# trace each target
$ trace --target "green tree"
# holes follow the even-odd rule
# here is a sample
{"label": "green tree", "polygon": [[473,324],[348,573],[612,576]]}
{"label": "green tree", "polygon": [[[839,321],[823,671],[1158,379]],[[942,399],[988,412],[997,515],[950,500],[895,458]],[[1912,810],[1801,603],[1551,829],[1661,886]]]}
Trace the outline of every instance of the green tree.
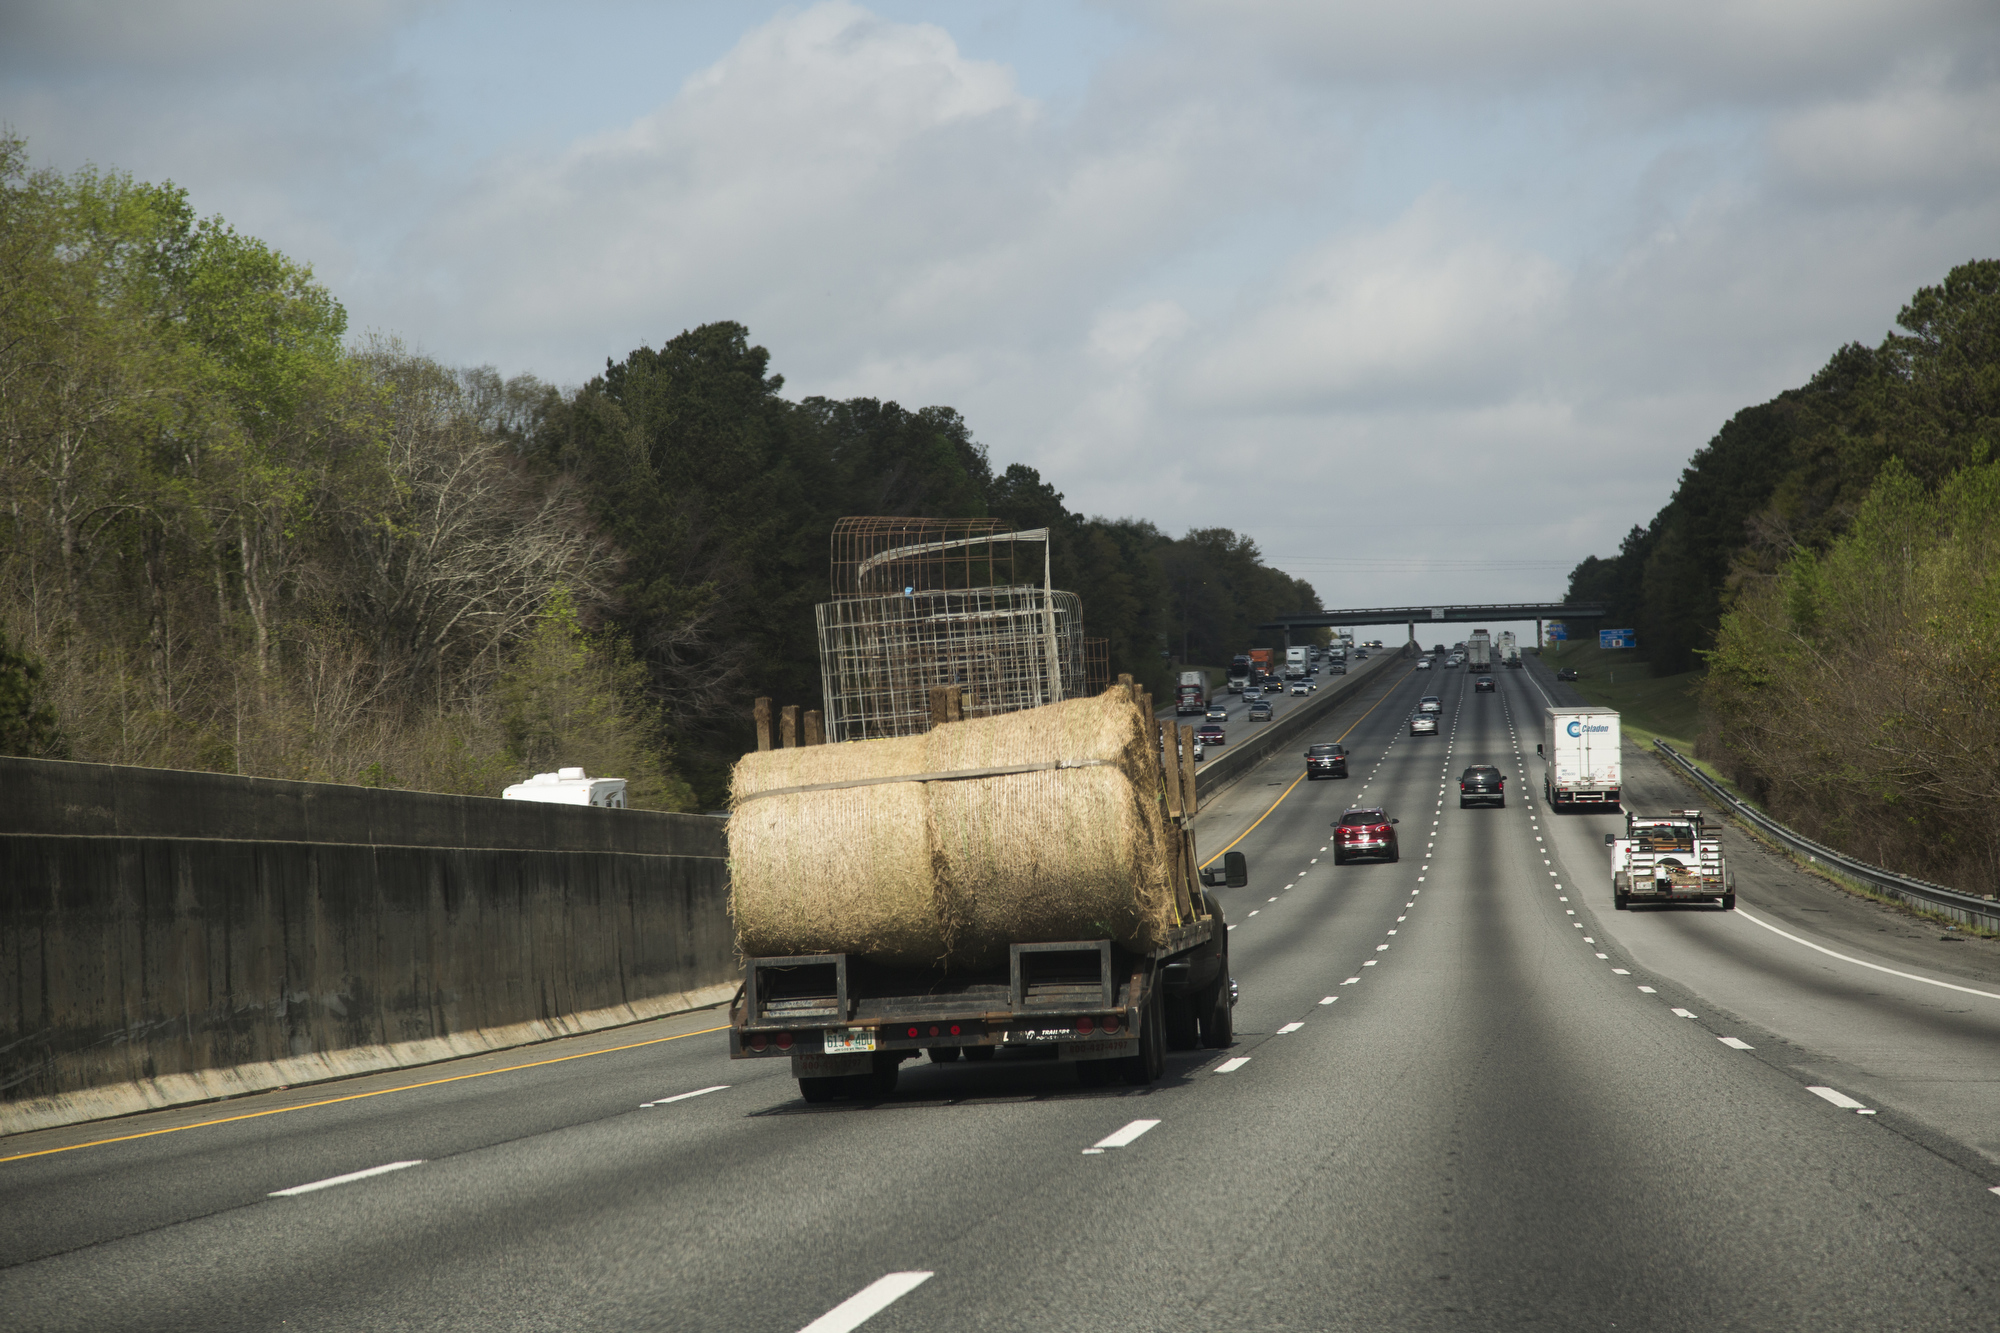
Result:
{"label": "green tree", "polygon": [[43,699],[41,663],[13,647],[0,635],[0,754],[55,758],[69,757],[55,712]]}

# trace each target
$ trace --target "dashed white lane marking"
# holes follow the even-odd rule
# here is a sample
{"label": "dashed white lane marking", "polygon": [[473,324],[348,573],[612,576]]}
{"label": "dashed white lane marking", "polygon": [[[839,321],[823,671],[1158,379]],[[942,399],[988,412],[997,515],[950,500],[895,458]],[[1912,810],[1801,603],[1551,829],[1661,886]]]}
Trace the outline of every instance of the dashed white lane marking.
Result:
{"label": "dashed white lane marking", "polygon": [[[1269,903],[1274,903],[1279,900],[1274,896],[1266,900]],[[1291,885],[1284,886],[1288,889]]]}
{"label": "dashed white lane marking", "polygon": [[1332,1004],[1337,1001],[1337,996],[1330,995],[1317,1002],[1322,1006]]}
{"label": "dashed white lane marking", "polygon": [[1612,972],[1617,975],[1630,975],[1629,969],[1617,968],[1612,970]]}
{"label": "dashed white lane marking", "polygon": [[1641,985],[1636,988],[1640,993],[1653,994],[1657,993],[1656,989],[1649,986]]}
{"label": "dashed white lane marking", "polygon": [[661,1106],[705,1095],[717,1091],[724,1090],[731,1085],[716,1085],[663,1098],[650,1102],[641,1104],[642,1109]]}
{"label": "dashed white lane marking", "polygon": [[1159,1119],[1139,1119],[1133,1121],[1094,1144],[1093,1148],[1100,1150],[1122,1148],[1130,1144],[1161,1123]]}
{"label": "dashed white lane marking", "polygon": [[[1368,960],[1361,965],[1364,967],[1371,967],[1377,965],[1377,960]],[[1378,946],[1381,948],[1386,948],[1386,946]]]}
{"label": "dashed white lane marking", "polygon": [[1602,961],[1608,959],[1608,955],[1599,951],[1594,956]]}
{"label": "dashed white lane marking", "polygon": [[864,1322],[932,1277],[931,1271],[892,1272],[871,1284],[802,1328],[798,1333],[850,1333]]}
{"label": "dashed white lane marking", "polygon": [[1250,1057],[1245,1056],[1230,1059],[1217,1066],[1213,1072],[1217,1074],[1224,1074],[1233,1073],[1249,1063]]}
{"label": "dashed white lane marking", "polygon": [[1256,909],[1247,914],[1248,917],[1253,917],[1258,914],[1261,909]]}
{"label": "dashed white lane marking", "polygon": [[1294,1032],[1303,1028],[1303,1022],[1294,1021],[1283,1026],[1276,1030],[1276,1035],[1285,1035]]}
{"label": "dashed white lane marking", "polygon": [[1905,979],[1992,999],[2000,999],[2000,995],[1901,971],[1847,956],[1813,943],[1767,923],[1745,912],[1739,907],[1734,915],[1746,921],[1833,958]]}
{"label": "dashed white lane marking", "polygon": [[1693,1019],[1697,1017],[1695,1014],[1682,1008],[1675,1007],[1671,1009],[1671,1012],[1678,1016],[1688,1019]]}
{"label": "dashed white lane marking", "polygon": [[1731,1036],[1717,1037],[1717,1040],[1733,1049],[1744,1050],[1751,1050],[1755,1048],[1738,1038]]}
{"label": "dashed white lane marking", "polygon": [[1360,979],[1357,975],[1346,979],[1340,984],[1347,985],[1357,984]]}
{"label": "dashed white lane marking", "polygon": [[1864,1104],[1831,1087],[1821,1086],[1808,1086],[1806,1090],[1839,1108],[1860,1111],[1866,1109]]}
{"label": "dashed white lane marking", "polygon": [[1227,926],[1227,930],[1233,931],[1234,929],[1238,928],[1238,924],[1231,924]]}
{"label": "dashed white lane marking", "polygon": [[422,1158],[395,1162],[271,1192],[268,1197],[285,1197],[296,1196],[424,1164]]}
{"label": "dashed white lane marking", "polygon": [[1386,944],[1376,945],[1376,951],[1379,952],[1388,950],[1390,946]]}

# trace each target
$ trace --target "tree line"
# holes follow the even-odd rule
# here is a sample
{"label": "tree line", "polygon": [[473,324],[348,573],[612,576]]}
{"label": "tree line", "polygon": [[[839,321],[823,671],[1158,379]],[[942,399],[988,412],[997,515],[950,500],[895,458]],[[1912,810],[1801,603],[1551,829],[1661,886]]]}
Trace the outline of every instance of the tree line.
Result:
{"label": "tree line", "polygon": [[1632,528],[1616,557],[1585,559],[1570,576],[1570,597],[1609,602],[1614,621],[1637,627],[1641,649],[1661,675],[1705,667],[1701,750],[1767,802],[1778,817],[1837,845],[1912,873],[1991,893],[2000,882],[2000,558],[2000,480],[2000,260],[1963,263],[1914,295],[1880,345],[1845,345],[1807,384],[1737,413],[1688,465],[1672,498],[1647,526]]}
{"label": "tree line", "polygon": [[633,351],[579,388],[443,365],[387,338],[348,339],[344,310],[306,266],[190,207],[183,190],[114,173],[32,170],[23,140],[0,138],[0,752],[484,794],[559,762],[626,776],[639,806],[692,810],[720,804],[729,764],[750,744],[749,701],[758,694],[813,707],[821,699],[812,606],[827,596],[830,527],[842,515],[980,517],[1051,529],[1054,583],[1082,594],[1087,634],[1109,640],[1111,665],[1165,696],[1175,659],[1225,663],[1272,616],[1320,609],[1312,586],[1265,566],[1251,539],[1220,528],[1169,537],[1149,521],[1072,514],[1054,484],[1020,463],[996,470],[959,412],[869,399],[786,398],[768,355],[739,323],[711,323]]}

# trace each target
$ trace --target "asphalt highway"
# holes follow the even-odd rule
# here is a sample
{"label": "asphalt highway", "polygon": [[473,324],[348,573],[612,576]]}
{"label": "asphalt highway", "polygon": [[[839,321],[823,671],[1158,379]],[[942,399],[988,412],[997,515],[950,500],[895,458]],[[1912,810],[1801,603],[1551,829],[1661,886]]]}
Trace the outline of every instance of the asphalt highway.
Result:
{"label": "asphalt highway", "polygon": [[[983,1064],[909,1064],[889,1099],[807,1106],[779,1060],[729,1062],[714,1012],[416,1070],[0,1140],[0,1305],[7,1329],[438,1329],[792,1330],[1993,1329],[2000,1320],[2000,1098],[1994,1095],[2000,995],[1984,945],[1948,945],[1816,882],[1729,832],[1743,911],[1612,912],[1601,836],[1614,817],[1546,813],[1534,753],[1544,683],[1536,672],[1500,672],[1497,694],[1473,694],[1470,675],[1394,666],[1307,738],[1346,741],[1353,777],[1309,783],[1297,753],[1279,754],[1202,810],[1202,851],[1248,853],[1252,885],[1222,893],[1241,996],[1233,1049],[1169,1055],[1168,1077],[1150,1089],[1081,1089],[1067,1066],[1005,1057]],[[1381,805],[1400,822],[1401,860],[1333,866],[1330,824],[1351,804]],[[1472,762],[1495,762],[1509,778],[1505,808],[1457,808],[1455,774]],[[1695,802],[1628,748],[1634,799]],[[1444,698],[1440,736],[1407,735],[1418,695]]]}

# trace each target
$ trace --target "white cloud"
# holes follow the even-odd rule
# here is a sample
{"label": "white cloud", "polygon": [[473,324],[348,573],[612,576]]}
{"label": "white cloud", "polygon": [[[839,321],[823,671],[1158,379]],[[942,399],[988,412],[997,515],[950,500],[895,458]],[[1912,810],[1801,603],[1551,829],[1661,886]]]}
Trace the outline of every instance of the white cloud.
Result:
{"label": "white cloud", "polygon": [[1565,273],[1544,257],[1509,249],[1480,234],[1459,203],[1433,193],[1387,227],[1336,235],[1298,258],[1250,298],[1236,326],[1218,334],[1191,370],[1189,397],[1212,410],[1293,413],[1370,404],[1486,402],[1516,395],[1568,283]]}
{"label": "white cloud", "polygon": [[1935,68],[1918,77],[1895,80],[1865,96],[1818,102],[1784,114],[1771,125],[1770,147],[1780,167],[1796,181],[1811,189],[1850,197],[1897,191],[1915,191],[1920,198],[1949,199],[1971,194],[1991,196],[2000,177],[2000,86],[1990,84],[1956,88]]}

